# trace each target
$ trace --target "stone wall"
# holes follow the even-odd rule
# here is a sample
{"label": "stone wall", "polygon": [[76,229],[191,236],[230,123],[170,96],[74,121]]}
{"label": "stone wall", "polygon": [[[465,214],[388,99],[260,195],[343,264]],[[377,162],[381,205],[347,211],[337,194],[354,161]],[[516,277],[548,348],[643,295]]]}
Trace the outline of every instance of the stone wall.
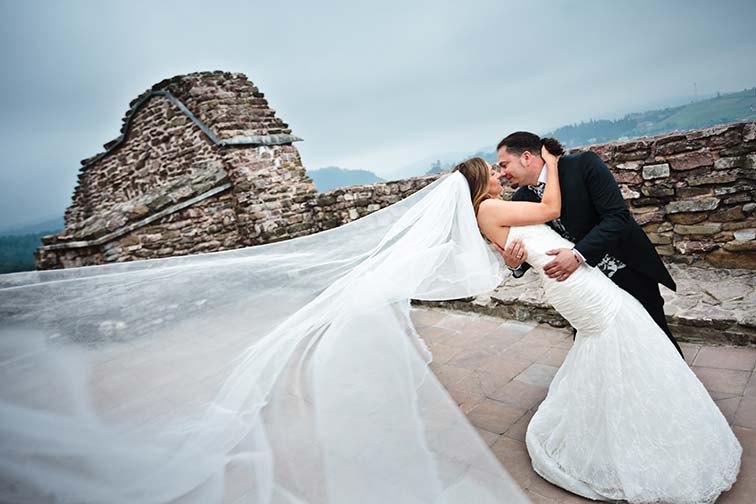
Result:
{"label": "stone wall", "polygon": [[[701,130],[577,148],[571,151],[591,150],[599,154],[611,169],[634,217],[647,233],[661,255],[668,261],[709,264],[720,267],[756,269],[756,138],[756,122],[725,125]],[[322,229],[346,223],[408,195],[436,179],[438,174],[408,180],[335,189],[317,196],[316,219]],[[512,195],[508,186],[502,196],[507,199]]]}
{"label": "stone wall", "polygon": [[64,267],[82,264],[97,264],[163,257],[238,248],[238,243],[242,241],[236,223],[233,198],[230,191],[226,191],[216,197],[205,199],[195,204],[172,213],[156,222],[142,226],[127,234],[122,235],[99,246],[56,249],[55,259]]}
{"label": "stone wall", "polygon": [[381,208],[388,206],[405,198],[439,178],[440,175],[429,175],[402,180],[339,188],[326,192],[317,194],[315,200],[312,204],[313,219],[317,231],[333,228],[355,220]]}
{"label": "stone wall", "polygon": [[756,142],[756,122],[726,125],[694,131],[586,147],[600,155],[613,171],[633,215],[649,236],[660,254],[670,260],[689,263],[704,262],[720,267],[756,269]]}
{"label": "stone wall", "polygon": [[[37,268],[58,268],[222,250],[283,240],[339,226],[401,200],[437,179],[438,175],[336,189],[319,194],[305,172],[290,129],[270,109],[263,95],[242,73],[200,72],[163,80],[131,102],[119,138],[105,144],[105,151],[83,161],[72,204],[66,212],[66,227],[61,233],[43,238],[43,247],[37,251]],[[752,122],[586,147],[598,153],[611,168],[636,220],[641,224],[663,257],[670,261],[756,269],[756,123]],[[509,198],[512,190],[506,188],[502,197]]]}
{"label": "stone wall", "polygon": [[72,203],[65,214],[65,229],[59,234],[46,237],[36,255],[38,269],[70,267],[228,249],[270,242],[308,234],[312,229],[310,204],[317,190],[301,165],[299,154],[292,143],[298,140],[268,105],[263,95],[243,74],[222,72],[199,72],[175,77],[158,83],[131,102],[119,137],[105,144],[105,151],[83,161]]}
{"label": "stone wall", "polygon": [[[212,143],[192,124],[191,120],[174,107],[166,97],[154,96],[148,105],[136,111],[126,141],[110,155],[97,160],[89,166],[82,168],[74,193],[72,205],[65,212],[66,231],[81,238],[89,233],[88,228],[104,215],[109,215],[114,208],[155,192],[156,188],[163,187],[185,178],[192,172],[211,170],[221,172],[223,168],[219,153],[215,151]],[[109,224],[112,230],[123,224],[114,214],[115,220]],[[135,209],[134,213],[148,213],[150,207]],[[161,202],[154,202],[159,208]],[[128,215],[120,214],[128,220]],[[180,188],[186,185],[179,183]]]}
{"label": "stone wall", "polygon": [[315,228],[310,207],[317,191],[311,179],[307,177],[297,149],[290,144],[252,149],[237,148],[224,150],[224,160],[233,183],[236,216],[239,229],[240,240],[237,247],[268,243],[310,234]]}

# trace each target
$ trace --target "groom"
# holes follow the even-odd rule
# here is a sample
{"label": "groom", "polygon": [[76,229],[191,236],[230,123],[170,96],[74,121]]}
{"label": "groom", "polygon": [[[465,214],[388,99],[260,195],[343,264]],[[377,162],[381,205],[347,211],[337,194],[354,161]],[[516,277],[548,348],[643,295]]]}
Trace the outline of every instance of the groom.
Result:
{"label": "groom", "polygon": [[[558,163],[558,169],[562,203],[561,217],[548,223],[557,233],[576,244],[572,249],[565,248],[548,251],[555,258],[544,267],[545,273],[558,281],[564,281],[584,262],[598,268],[620,287],[635,297],[669,338],[682,357],[682,352],[667,324],[663,309],[664,301],[659,291],[659,282],[675,291],[676,285],[647,236],[631,216],[614,177],[596,153],[588,151],[561,156]],[[514,201],[540,202],[546,180],[546,166],[541,156],[541,138],[530,132],[515,132],[503,139],[497,146],[499,167],[516,191],[513,196]],[[515,277],[520,278],[530,266],[526,263],[527,253],[519,240],[515,240],[504,250],[496,246]]]}

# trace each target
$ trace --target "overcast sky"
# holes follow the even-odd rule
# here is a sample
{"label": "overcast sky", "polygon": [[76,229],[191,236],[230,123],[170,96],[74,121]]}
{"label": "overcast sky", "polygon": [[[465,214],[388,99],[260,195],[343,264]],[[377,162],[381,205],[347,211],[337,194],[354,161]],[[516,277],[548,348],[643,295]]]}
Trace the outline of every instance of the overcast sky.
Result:
{"label": "overcast sky", "polygon": [[753,0],[712,2],[695,0],[639,1],[392,1],[368,2],[268,1],[58,1],[0,0],[0,153],[0,228],[61,214],[70,203],[81,159],[103,151],[102,144],[116,137],[130,100],[160,80],[179,74],[207,70],[243,71],[266,95],[270,104],[304,141],[297,144],[309,170],[329,165],[371,170],[384,177],[420,160],[470,152],[493,144],[512,130],[527,129],[539,132],[591,118],[608,118],[691,99],[695,84],[699,95],[756,86],[756,4]]}

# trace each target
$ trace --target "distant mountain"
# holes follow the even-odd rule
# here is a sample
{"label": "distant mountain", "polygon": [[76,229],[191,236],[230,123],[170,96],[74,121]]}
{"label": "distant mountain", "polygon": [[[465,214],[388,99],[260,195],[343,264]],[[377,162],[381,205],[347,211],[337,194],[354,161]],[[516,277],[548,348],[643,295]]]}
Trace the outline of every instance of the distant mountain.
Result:
{"label": "distant mountain", "polygon": [[37,221],[33,221],[27,224],[13,226],[0,230],[0,274],[5,273],[34,270],[35,264],[34,251],[42,245],[41,237],[61,231],[64,227],[64,220],[61,216]]}
{"label": "distant mountain", "polygon": [[45,220],[33,221],[27,224],[10,226],[6,228],[0,229],[0,236],[15,236],[41,233],[43,234],[52,234],[61,231],[64,227],[64,220],[63,216],[60,216],[43,219]]}
{"label": "distant mountain", "polygon": [[425,173],[426,175],[431,174],[439,173],[450,170],[460,162],[475,157],[481,157],[491,163],[497,162],[497,155],[494,146],[481,150],[472,154],[470,154],[452,162],[442,162],[438,160],[432,163],[430,169]]}
{"label": "distant mountain", "polygon": [[[688,131],[723,124],[756,120],[756,87],[739,92],[722,94],[718,93],[713,97],[679,106],[637,113],[631,113],[618,120],[591,120],[561,127],[541,135],[556,137],[568,148],[655,135],[676,131]],[[449,170],[460,161],[478,156],[492,163],[497,159],[494,146],[483,148],[473,154],[464,155],[455,160],[426,162],[426,172],[419,171],[414,175],[437,173]]]}
{"label": "distant mountain", "polygon": [[395,169],[387,170],[386,176],[388,180],[400,180],[425,174],[439,162],[445,166],[453,166],[461,159],[465,159],[467,151],[458,151],[456,152],[437,152],[432,155]]}
{"label": "distant mountain", "polygon": [[618,120],[594,120],[561,127],[544,135],[557,137],[567,148],[661,134],[674,131],[686,131],[704,128],[727,123],[756,120],[756,87],[739,92],[724,94],[719,93],[714,97],[680,106],[638,113],[631,113]]}
{"label": "distant mountain", "polygon": [[360,185],[385,181],[372,172],[365,170],[352,170],[331,166],[333,167],[326,167],[314,170],[307,170],[307,174],[313,181],[316,187],[319,192],[325,192],[335,188],[356,185]]}
{"label": "distant mountain", "polygon": [[50,233],[45,232],[43,233],[22,235],[16,236],[4,236],[0,237],[0,274],[5,273],[34,270],[35,264],[34,251],[42,245],[40,237]]}

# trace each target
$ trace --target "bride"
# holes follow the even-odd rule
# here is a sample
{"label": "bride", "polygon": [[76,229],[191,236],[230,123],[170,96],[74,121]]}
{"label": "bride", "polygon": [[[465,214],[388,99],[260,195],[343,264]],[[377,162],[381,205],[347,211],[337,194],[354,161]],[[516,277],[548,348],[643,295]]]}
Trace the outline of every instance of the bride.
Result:
{"label": "bride", "polygon": [[[543,252],[564,241],[539,223],[552,219],[560,197],[558,184],[549,185],[543,203],[512,203],[480,198],[489,181],[487,163],[473,160],[406,199],[342,227],[289,241],[216,253],[0,276],[0,502],[169,503],[525,503],[526,499],[428,368],[432,357],[411,323],[409,299],[436,300],[464,298],[494,290],[504,278],[500,262],[478,230],[500,245],[518,235],[525,242],[531,264],[544,260]],[[709,502],[730,485],[738,472],[740,447],[708,395],[637,303],[586,265],[561,284],[544,279],[549,300],[579,329],[577,340],[528,430],[527,440],[535,468],[549,480],[590,498],[624,498],[632,501]]]}
{"label": "bride", "polygon": [[626,500],[633,503],[711,503],[734,483],[739,470],[742,450],[726,419],[666,336],[640,303],[597,269],[584,264],[562,283],[548,277],[542,268],[551,260],[546,251],[563,247],[570,248],[574,245],[545,225],[528,225],[536,215],[541,222],[558,217],[561,204],[557,160],[549,151],[561,152],[561,147],[552,139],[545,139],[541,154],[549,170],[542,203],[509,202],[489,197],[488,184],[499,177],[482,158],[473,158],[454,168],[467,179],[481,232],[503,248],[516,237],[524,242],[530,263],[539,271],[547,299],[577,330],[575,342],[552,382],[547,395],[530,422],[526,434],[526,444],[535,471],[554,484],[588,498],[598,500]]}

